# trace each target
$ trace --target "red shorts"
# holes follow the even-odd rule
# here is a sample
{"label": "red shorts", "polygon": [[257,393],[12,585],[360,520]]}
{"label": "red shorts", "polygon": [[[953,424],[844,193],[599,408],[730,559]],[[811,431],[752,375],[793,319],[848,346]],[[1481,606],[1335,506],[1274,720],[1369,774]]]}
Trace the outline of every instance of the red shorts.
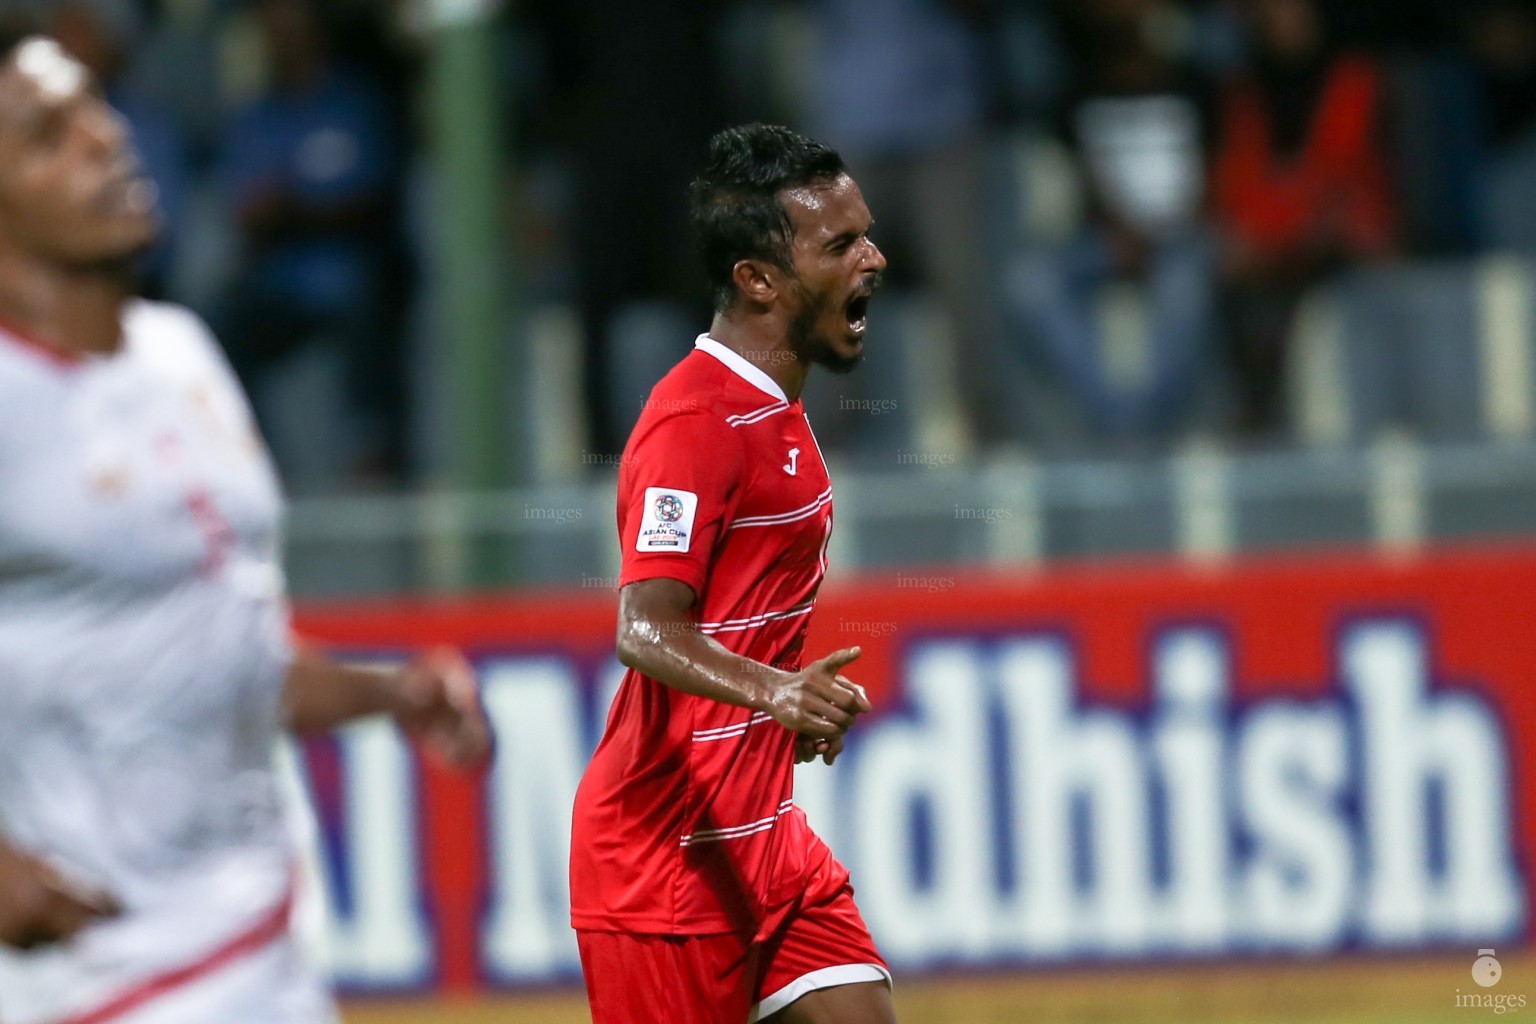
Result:
{"label": "red shorts", "polygon": [[853,887],[845,881],[830,893],[809,892],[774,915],[762,942],[736,935],[658,935],[578,930],[578,944],[594,1024],[654,1024],[658,1019],[674,1024],[743,1024],[765,1018],[814,990],[861,982],[882,981],[890,985],[890,975],[853,900]]}

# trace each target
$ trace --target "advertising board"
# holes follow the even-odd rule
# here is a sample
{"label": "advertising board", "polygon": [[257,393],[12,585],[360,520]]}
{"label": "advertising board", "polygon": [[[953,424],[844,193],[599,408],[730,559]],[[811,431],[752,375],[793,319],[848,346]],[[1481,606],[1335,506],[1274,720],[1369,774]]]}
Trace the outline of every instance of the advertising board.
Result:
{"label": "advertising board", "polygon": [[[847,670],[875,700],[835,767],[801,766],[795,800],[852,872],[862,912],[898,972],[1372,951],[1467,950],[1524,943],[1532,916],[1532,855],[1536,845],[1536,548],[1448,551],[1397,562],[1350,554],[1238,562],[1215,569],[1165,563],[1007,575],[907,569],[824,587],[811,626],[807,656],[859,644],[864,655]],[[566,909],[571,798],[623,671],[612,655],[616,594],[595,586],[558,593],[298,610],[304,635],[365,657],[394,657],[413,644],[458,643],[478,665],[500,750],[482,779],[455,779],[421,763],[384,725],[363,725],[305,747],[301,761],[319,811],[322,876],[333,919],[329,941],[337,979],[351,991],[469,990],[558,984],[580,976]]]}

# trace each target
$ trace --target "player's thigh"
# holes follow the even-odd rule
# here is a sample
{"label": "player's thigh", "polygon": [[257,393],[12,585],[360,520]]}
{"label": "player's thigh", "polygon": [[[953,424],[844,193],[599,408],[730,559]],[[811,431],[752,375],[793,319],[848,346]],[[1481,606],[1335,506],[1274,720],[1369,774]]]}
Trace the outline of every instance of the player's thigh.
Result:
{"label": "player's thigh", "polygon": [[751,1010],[757,953],[737,937],[646,935],[578,930],[578,944],[593,1024],[743,1024]]}
{"label": "player's thigh", "polygon": [[887,1024],[893,1020],[890,998],[890,975],[854,902],[851,887],[844,884],[827,897],[801,905],[760,948],[755,1009],[759,1020],[780,1022],[837,1021],[847,1024]]}

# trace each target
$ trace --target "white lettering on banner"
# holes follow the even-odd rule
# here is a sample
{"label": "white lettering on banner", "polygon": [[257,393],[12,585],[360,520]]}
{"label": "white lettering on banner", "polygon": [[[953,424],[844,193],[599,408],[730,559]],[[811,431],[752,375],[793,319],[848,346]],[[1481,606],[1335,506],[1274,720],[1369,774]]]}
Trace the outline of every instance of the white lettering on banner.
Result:
{"label": "white lettering on banner", "polygon": [[[1519,881],[1509,857],[1507,758],[1504,745],[1496,719],[1469,691],[1426,699],[1426,658],[1419,630],[1403,622],[1356,629],[1345,640],[1343,654],[1348,685],[1359,705],[1366,785],[1363,804],[1370,870],[1364,930],[1376,944],[1409,945],[1429,939],[1456,939],[1508,933],[1520,922],[1522,901]],[[1431,860],[1443,862],[1442,878],[1430,878]],[[1436,809],[1439,827],[1431,831],[1430,807]]]}
{"label": "white lettering on banner", "polygon": [[[593,718],[596,728],[596,733],[600,734],[606,724],[613,703],[617,696],[627,672],[626,667],[614,659],[599,677],[597,691],[598,697]],[[594,735],[591,747],[595,748],[596,735]]]}
{"label": "white lettering on banner", "polygon": [[1156,648],[1155,686],[1158,703],[1152,742],[1157,776],[1162,782],[1167,818],[1167,933],[1180,950],[1196,953],[1218,952],[1229,932],[1229,810],[1224,791],[1224,720],[1228,687],[1225,646],[1210,632],[1180,632],[1166,637]]}
{"label": "white lettering on banner", "polygon": [[[1067,644],[1050,636],[971,646],[972,660],[948,656],[941,669],[916,648],[907,664],[906,687],[915,717],[876,725],[848,749],[854,805],[833,809],[858,816],[864,834],[850,859],[865,911],[894,958],[916,963],[971,959],[976,937],[938,922],[959,919],[991,928],[983,943],[991,959],[1283,948],[1321,952],[1351,938],[1380,946],[1516,934],[1524,919],[1524,895],[1512,854],[1507,745],[1495,718],[1471,691],[1428,692],[1425,644],[1408,623],[1357,625],[1342,640],[1344,670],[1353,700],[1273,701],[1252,705],[1227,729],[1228,653],[1216,630],[1182,629],[1162,638],[1154,664],[1155,707],[1148,716],[1074,705],[1073,659]],[[897,801],[928,762],[933,790],[958,744],[971,750],[959,763],[999,763],[974,749],[986,741],[985,729],[956,726],[952,704],[986,700],[989,679],[1004,715],[1011,800],[992,811],[1012,828],[1015,885],[961,901],[936,881],[924,900],[914,900],[892,865],[917,863],[919,841],[931,845],[933,862],[988,863],[991,853],[946,849],[976,839],[975,833],[934,827],[916,842],[907,824],[864,809],[870,800]],[[1351,738],[1361,743],[1359,777],[1349,777]],[[897,729],[905,759],[886,751],[885,734]],[[967,792],[988,793],[989,778],[977,774]]]}
{"label": "white lettering on banner", "polygon": [[1236,765],[1239,804],[1243,820],[1240,832],[1253,847],[1237,902],[1247,913],[1236,929],[1261,948],[1317,950],[1333,947],[1344,937],[1351,910],[1357,867],[1343,803],[1348,770],[1345,726],[1339,710],[1333,706],[1307,707],[1279,703],[1254,710],[1241,729]]}
{"label": "white lettering on banner", "polygon": [[834,851],[846,851],[851,841],[852,829],[838,817],[836,809],[838,781],[844,778],[844,773],[828,769],[821,759],[796,766],[794,786],[794,802],[805,814],[818,836]]}
{"label": "white lettering on banner", "polygon": [[1146,775],[1132,722],[1109,708],[1074,713],[1070,677],[1072,662],[1066,644],[1051,639],[1005,643],[998,654],[998,672],[1012,753],[1016,875],[1022,882],[1014,908],[1023,929],[1023,951],[1040,956],[1058,956],[1083,951],[1129,954],[1146,950],[1151,939],[1152,912]]}
{"label": "white lettering on banner", "polygon": [[[1414,623],[1392,619],[1355,622],[1337,640],[1339,689],[1317,697],[1234,698],[1232,638],[1217,627],[1184,625],[1155,637],[1150,656],[1150,700],[1123,705],[1082,701],[1077,654],[1065,638],[1050,634],[927,639],[904,650],[898,685],[879,714],[860,721],[836,767],[802,766],[795,801],[852,872],[861,907],[886,955],[899,967],[1276,951],[1319,953],[1349,945],[1396,948],[1463,942],[1485,946],[1520,935],[1527,896],[1514,856],[1509,742],[1500,719],[1476,689],[1434,686],[1427,640]],[[508,985],[574,978],[578,964],[567,907],[569,822],[575,789],[623,673],[612,661],[592,671],[558,655],[483,659],[486,705],[500,740],[488,793],[492,876],[481,946],[485,975]],[[403,750],[384,726],[366,726],[343,734],[346,803],[341,848],[352,899],[335,944],[338,975],[353,987],[401,987],[430,976],[430,949],[416,882],[415,791]]]}
{"label": "white lettering on banner", "polygon": [[493,861],[492,905],[484,934],[484,958],[492,976],[511,981],[538,981],[577,970],[580,962],[569,920],[569,868],[570,819],[576,791],[590,748],[584,741],[582,691],[569,662],[556,658],[493,661],[482,669],[484,702],[501,750],[491,773],[490,796]]}
{"label": "white lettering on banner", "polygon": [[[850,813],[855,825],[848,836],[850,860],[859,865],[858,887],[868,897],[861,906],[873,930],[880,935],[891,956],[922,963],[930,949],[985,956],[991,930],[986,919],[996,888],[990,881],[989,768],[984,759],[985,708],[972,644],[930,645],[914,659],[906,694],[928,725],[888,719],[862,742]],[[931,866],[926,879],[920,878],[911,840],[914,809],[920,804],[925,811]],[[964,914],[952,913],[956,906],[967,907]]]}
{"label": "white lettering on banner", "polygon": [[340,884],[329,857],[317,856],[331,920],[327,941],[337,982],[348,986],[393,988],[419,984],[429,978],[433,967],[431,938],[422,910],[416,879],[420,863],[418,854],[416,792],[409,752],[390,722],[371,720],[352,725],[335,733],[341,762],[344,815],[338,831],[338,859],[345,865],[346,900],[339,899]]}

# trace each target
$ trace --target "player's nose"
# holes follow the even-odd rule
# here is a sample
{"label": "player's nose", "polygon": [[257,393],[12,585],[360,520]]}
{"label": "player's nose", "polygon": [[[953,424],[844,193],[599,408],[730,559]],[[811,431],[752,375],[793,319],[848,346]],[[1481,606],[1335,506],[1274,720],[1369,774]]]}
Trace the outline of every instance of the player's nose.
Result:
{"label": "player's nose", "polygon": [[883,273],[887,266],[887,261],[883,253],[872,240],[867,240],[866,245],[866,251],[860,267],[861,271],[868,272]]}
{"label": "player's nose", "polygon": [[129,144],[129,129],[125,118],[116,110],[104,102],[96,101],[84,118],[85,131],[98,152],[115,162],[119,160],[128,161],[131,157],[131,148]]}

